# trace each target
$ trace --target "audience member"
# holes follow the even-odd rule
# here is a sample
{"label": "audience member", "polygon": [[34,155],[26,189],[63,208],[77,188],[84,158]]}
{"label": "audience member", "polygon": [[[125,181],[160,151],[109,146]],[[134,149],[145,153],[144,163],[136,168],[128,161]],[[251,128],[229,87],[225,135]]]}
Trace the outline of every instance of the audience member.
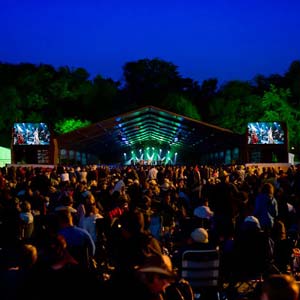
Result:
{"label": "audience member", "polygon": [[264,282],[262,283],[260,300],[299,300],[299,283],[297,283],[294,277],[290,275],[286,274],[273,274],[264,280]]}
{"label": "audience member", "polygon": [[73,217],[71,212],[67,209],[61,210],[56,212],[58,223],[59,231],[58,229],[58,234],[63,235],[67,243],[67,248],[70,253],[82,266],[89,267],[91,260],[95,255],[96,247],[92,237],[89,232],[82,228],[75,226],[73,222]]}

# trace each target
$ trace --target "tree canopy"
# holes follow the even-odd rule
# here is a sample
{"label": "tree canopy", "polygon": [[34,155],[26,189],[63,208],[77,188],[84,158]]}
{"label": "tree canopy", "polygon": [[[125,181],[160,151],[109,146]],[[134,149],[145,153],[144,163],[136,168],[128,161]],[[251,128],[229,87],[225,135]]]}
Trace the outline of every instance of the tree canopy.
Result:
{"label": "tree canopy", "polygon": [[158,58],[152,59],[146,58],[125,63],[123,69],[123,83],[98,75],[91,80],[89,73],[83,68],[71,68],[67,66],[62,66],[57,69],[47,64],[36,65],[28,63],[12,64],[0,63],[0,142],[5,146],[9,145],[13,122],[47,122],[57,134],[61,133],[62,128],[76,128],[76,126],[85,126],[91,122],[95,122],[146,105],[152,105],[229,129],[241,134],[245,133],[247,122],[260,120],[269,121],[285,121],[288,127],[290,145],[300,152],[299,120],[300,90],[299,86],[300,70],[300,61],[293,61],[284,75],[273,74],[268,77],[259,74],[250,81],[243,81],[235,80],[227,82],[219,87],[217,78],[209,78],[200,83],[190,78],[185,78],[180,74],[176,65]]}

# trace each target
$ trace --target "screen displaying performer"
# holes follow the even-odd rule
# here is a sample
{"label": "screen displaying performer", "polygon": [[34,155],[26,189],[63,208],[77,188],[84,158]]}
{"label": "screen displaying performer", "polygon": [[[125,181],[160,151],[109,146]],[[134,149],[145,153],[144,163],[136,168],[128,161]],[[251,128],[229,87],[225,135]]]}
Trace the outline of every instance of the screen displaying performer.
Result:
{"label": "screen displaying performer", "polygon": [[285,142],[286,135],[285,131],[281,122],[252,122],[248,123],[248,144],[284,144]]}
{"label": "screen displaying performer", "polygon": [[50,145],[50,138],[51,136],[50,131],[46,123],[14,123],[13,130],[13,145]]}

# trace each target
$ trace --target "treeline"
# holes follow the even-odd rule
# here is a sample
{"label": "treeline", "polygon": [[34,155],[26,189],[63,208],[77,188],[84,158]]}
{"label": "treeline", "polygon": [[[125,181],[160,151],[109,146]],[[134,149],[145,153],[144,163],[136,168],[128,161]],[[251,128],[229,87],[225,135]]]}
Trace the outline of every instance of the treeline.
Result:
{"label": "treeline", "polygon": [[10,145],[11,131],[13,122],[46,122],[59,134],[63,132],[63,124],[71,121],[72,126],[91,123],[147,105],[152,105],[229,129],[239,133],[245,133],[247,122],[260,121],[285,121],[288,126],[290,147],[294,147],[299,153],[300,139],[298,133],[300,129],[300,61],[293,61],[284,75],[274,74],[268,77],[262,75],[258,75],[250,81],[233,80],[220,85],[217,78],[210,78],[200,83],[190,78],[184,78],[178,71],[178,67],[172,63],[158,59],[143,59],[126,63],[123,67],[123,78],[122,82],[103,77],[98,75],[91,79],[89,73],[83,68],[73,69],[67,66],[56,68],[47,64],[36,65],[28,63],[12,64],[0,63],[0,144],[5,146]]}

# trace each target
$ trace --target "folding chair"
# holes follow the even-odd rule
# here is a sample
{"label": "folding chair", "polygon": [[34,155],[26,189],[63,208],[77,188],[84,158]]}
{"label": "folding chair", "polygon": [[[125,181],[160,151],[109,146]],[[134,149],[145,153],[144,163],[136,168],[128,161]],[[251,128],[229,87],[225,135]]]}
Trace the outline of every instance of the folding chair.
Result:
{"label": "folding chair", "polygon": [[192,288],[196,298],[216,299],[220,300],[221,285],[220,280],[220,255],[219,250],[215,249],[211,250],[187,250],[182,254],[181,273],[181,277],[189,282]]}
{"label": "folding chair", "polygon": [[231,272],[228,282],[227,294],[235,295],[240,298],[253,297],[257,289],[264,279],[268,274],[280,272],[273,262],[272,255],[271,246],[268,235],[264,232],[249,229],[241,233],[235,240],[235,242]]}

